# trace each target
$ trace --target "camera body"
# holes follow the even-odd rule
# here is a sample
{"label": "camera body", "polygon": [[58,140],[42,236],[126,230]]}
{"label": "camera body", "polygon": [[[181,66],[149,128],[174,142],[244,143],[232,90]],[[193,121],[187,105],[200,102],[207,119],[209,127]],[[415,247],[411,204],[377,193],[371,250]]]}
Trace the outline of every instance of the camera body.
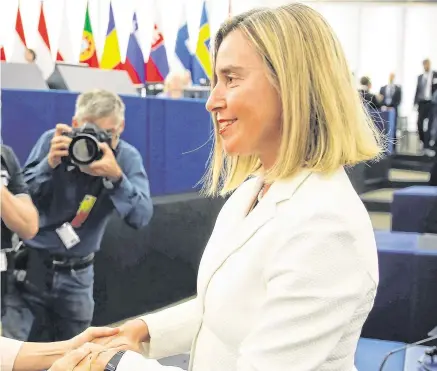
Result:
{"label": "camera body", "polygon": [[99,147],[99,143],[107,143],[111,148],[112,135],[106,131],[101,129],[94,123],[87,122],[79,128],[75,128],[70,132],[62,134],[69,137],[72,139],[68,150],[69,155],[63,158],[63,161],[69,164],[81,166],[88,165],[97,160],[101,159],[102,155],[102,151]]}

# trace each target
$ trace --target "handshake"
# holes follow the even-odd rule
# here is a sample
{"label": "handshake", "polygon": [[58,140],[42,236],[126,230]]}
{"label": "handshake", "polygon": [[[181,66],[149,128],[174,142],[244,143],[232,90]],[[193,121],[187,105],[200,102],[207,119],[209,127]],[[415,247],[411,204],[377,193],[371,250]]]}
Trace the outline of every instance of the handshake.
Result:
{"label": "handshake", "polygon": [[150,341],[148,328],[145,322],[139,319],[128,321],[119,328],[90,328],[81,334],[66,342],[67,351],[64,356],[56,361],[48,371],[104,371],[107,364],[116,353],[122,350],[128,350],[140,353],[141,349],[141,343]]}

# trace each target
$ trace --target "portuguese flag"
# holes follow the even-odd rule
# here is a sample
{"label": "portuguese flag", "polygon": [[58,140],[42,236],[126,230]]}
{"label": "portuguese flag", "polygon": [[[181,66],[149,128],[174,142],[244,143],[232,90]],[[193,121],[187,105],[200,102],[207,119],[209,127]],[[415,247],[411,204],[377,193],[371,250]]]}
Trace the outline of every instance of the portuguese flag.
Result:
{"label": "portuguese flag", "polygon": [[88,64],[91,67],[99,67],[99,63],[98,61],[96,48],[94,39],[90,20],[88,7],[87,7],[84,27],[82,39],[82,44],[80,58],[80,62]]}

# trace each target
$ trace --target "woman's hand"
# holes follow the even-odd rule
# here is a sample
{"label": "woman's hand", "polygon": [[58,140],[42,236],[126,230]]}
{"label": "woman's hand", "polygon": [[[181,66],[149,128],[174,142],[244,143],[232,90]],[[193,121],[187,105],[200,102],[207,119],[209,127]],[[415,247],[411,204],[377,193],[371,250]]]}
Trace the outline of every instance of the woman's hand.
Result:
{"label": "woman's hand", "polygon": [[89,356],[84,358],[76,368],[74,368],[74,371],[104,371],[105,368],[114,355],[121,349],[105,349],[100,351],[96,352]]}
{"label": "woman's hand", "polygon": [[93,351],[97,352],[102,350],[104,348],[95,344],[86,343],[86,344],[79,348],[71,351],[63,357],[56,361],[48,371],[71,371],[75,370],[78,365],[89,357],[92,357],[92,353]]}
{"label": "woman's hand", "polygon": [[80,347],[86,343],[90,343],[98,339],[102,340],[105,339],[109,339],[116,335],[120,332],[120,328],[100,327],[91,327],[86,330],[80,334],[68,341],[68,346],[69,350],[73,350]]}
{"label": "woman's hand", "polygon": [[91,343],[85,343],[83,346],[68,353],[62,358],[55,362],[48,371],[103,371],[110,360],[120,349],[108,349],[103,346]]}
{"label": "woman's hand", "polygon": [[134,320],[128,321],[119,328],[119,333],[111,337],[107,338],[95,339],[94,343],[105,346],[107,348],[117,348],[120,350],[130,350],[139,353],[141,352],[141,344],[150,340],[148,328],[146,323],[141,320],[138,319]]}

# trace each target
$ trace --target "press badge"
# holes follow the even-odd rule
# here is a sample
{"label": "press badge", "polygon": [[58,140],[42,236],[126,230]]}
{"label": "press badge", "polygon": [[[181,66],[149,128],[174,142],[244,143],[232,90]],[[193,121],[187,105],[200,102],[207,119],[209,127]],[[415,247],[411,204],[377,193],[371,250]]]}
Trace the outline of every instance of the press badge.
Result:
{"label": "press badge", "polygon": [[70,249],[77,245],[80,241],[79,237],[70,223],[64,223],[62,226],[56,229],[56,232],[62,241],[64,245],[67,249]]}
{"label": "press badge", "polygon": [[5,272],[7,269],[7,262],[6,253],[4,251],[0,251],[0,272]]}

